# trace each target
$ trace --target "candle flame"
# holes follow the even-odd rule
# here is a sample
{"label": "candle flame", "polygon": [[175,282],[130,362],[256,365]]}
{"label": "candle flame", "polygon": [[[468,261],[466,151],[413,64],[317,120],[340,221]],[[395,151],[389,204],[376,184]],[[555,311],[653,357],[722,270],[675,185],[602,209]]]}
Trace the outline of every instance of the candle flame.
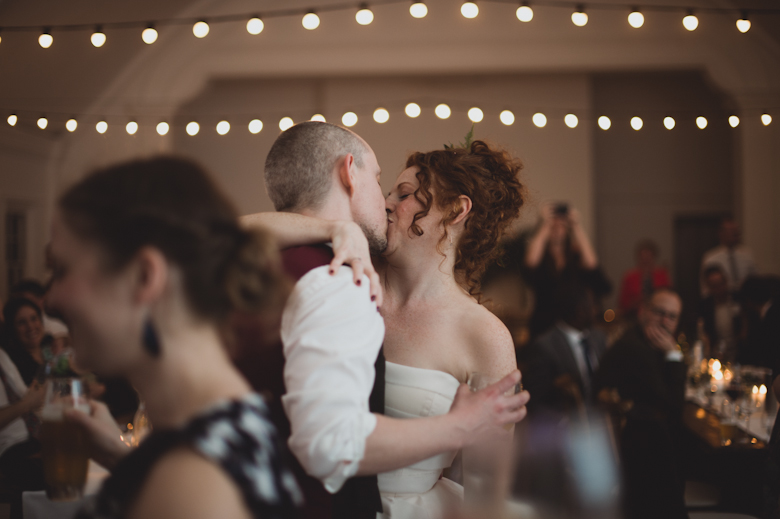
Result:
{"label": "candle flame", "polygon": [[763,384],[762,384],[759,389],[759,393],[762,395],[764,395],[767,393],[767,389],[765,385]]}
{"label": "candle flame", "polygon": [[756,394],[758,394],[759,390],[757,386],[754,385],[752,389],[752,393],[755,395]]}
{"label": "candle flame", "polygon": [[722,365],[720,361],[716,359],[714,359],[714,360],[712,363],[712,367],[713,371],[718,371],[721,369]]}
{"label": "candle flame", "polygon": [[723,373],[720,371],[714,371],[713,376],[716,380],[722,380],[723,378]]}

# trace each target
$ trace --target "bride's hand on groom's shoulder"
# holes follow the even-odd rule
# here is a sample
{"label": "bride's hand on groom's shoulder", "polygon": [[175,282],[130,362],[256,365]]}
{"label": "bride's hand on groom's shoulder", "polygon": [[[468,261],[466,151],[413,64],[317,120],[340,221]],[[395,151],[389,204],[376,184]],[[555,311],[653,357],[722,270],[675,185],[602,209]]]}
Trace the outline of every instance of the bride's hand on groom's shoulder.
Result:
{"label": "bride's hand on groom's shoulder", "polygon": [[368,241],[363,231],[358,224],[350,221],[333,221],[331,233],[331,240],[333,247],[334,257],[330,265],[330,271],[334,276],[341,266],[346,264],[352,268],[354,282],[359,286],[362,282],[362,278],[364,274],[369,278],[371,300],[376,302],[377,306],[381,307],[383,294],[380,279],[372,263]]}

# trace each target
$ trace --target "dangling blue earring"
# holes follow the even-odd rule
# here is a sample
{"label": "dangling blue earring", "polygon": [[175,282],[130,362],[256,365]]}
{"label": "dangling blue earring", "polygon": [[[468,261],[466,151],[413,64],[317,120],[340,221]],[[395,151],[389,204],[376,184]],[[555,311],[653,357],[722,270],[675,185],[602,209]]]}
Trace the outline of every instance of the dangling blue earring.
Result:
{"label": "dangling blue earring", "polygon": [[160,356],[161,352],[161,348],[159,338],[150,318],[147,318],[144,327],[142,341],[143,346],[149,355],[156,358]]}

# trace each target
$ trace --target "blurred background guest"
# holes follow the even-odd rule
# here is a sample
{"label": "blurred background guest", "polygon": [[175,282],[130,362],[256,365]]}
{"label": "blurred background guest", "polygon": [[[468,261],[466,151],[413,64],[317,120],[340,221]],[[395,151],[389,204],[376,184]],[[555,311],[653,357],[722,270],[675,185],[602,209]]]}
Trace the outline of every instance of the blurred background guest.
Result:
{"label": "blurred background guest", "polygon": [[743,364],[762,366],[772,368],[775,375],[780,374],[780,296],[779,292],[780,280],[773,276],[751,276],[746,279],[738,295],[741,307],[740,322],[740,332],[737,356],[737,361]]}
{"label": "blurred background guest", "polygon": [[525,275],[535,297],[535,304],[530,323],[530,333],[532,338],[547,330],[560,318],[560,310],[556,296],[562,287],[578,284],[588,287],[594,296],[598,306],[601,298],[611,292],[611,285],[600,268],[598,258],[581,224],[577,210],[563,203],[557,204],[546,204],[541,208],[540,223],[530,239],[525,254]]}
{"label": "blurred background guest", "polygon": [[636,262],[635,267],[625,272],[622,280],[619,299],[619,308],[622,316],[629,319],[634,319],[641,302],[649,298],[656,289],[672,286],[667,268],[657,265],[658,253],[658,246],[653,240],[643,239],[636,246],[635,258]]}
{"label": "blurred background guest", "polygon": [[702,300],[699,307],[699,316],[703,322],[703,328],[710,347],[710,355],[724,361],[732,361],[736,359],[737,336],[739,335],[740,321],[739,315],[740,307],[729,290],[725,274],[719,265],[713,264],[705,268],[703,275],[705,286],[709,295]]}
{"label": "blurred background guest", "polygon": [[64,323],[60,320],[47,315],[44,300],[46,289],[41,283],[34,279],[25,279],[12,286],[9,292],[10,297],[23,297],[32,301],[42,310],[42,318],[44,331],[56,339],[63,337],[68,335],[68,330]]}
{"label": "blurred background guest", "polygon": [[44,350],[44,345],[51,347],[52,337],[44,333],[43,322],[43,313],[39,305],[29,299],[18,296],[8,300],[3,309],[4,320],[3,347],[19,371],[25,384],[29,386],[37,376],[43,376],[43,367],[47,359]]}
{"label": "blurred background guest", "polygon": [[[746,246],[741,244],[741,234],[739,224],[731,217],[724,217],[721,221],[718,232],[719,245],[705,253],[702,258],[702,274],[707,267],[715,265],[720,267],[726,278],[728,291],[733,293],[739,290],[746,278],[757,273],[756,267],[752,253]],[[702,292],[704,296],[708,295],[706,285],[702,276]]]}

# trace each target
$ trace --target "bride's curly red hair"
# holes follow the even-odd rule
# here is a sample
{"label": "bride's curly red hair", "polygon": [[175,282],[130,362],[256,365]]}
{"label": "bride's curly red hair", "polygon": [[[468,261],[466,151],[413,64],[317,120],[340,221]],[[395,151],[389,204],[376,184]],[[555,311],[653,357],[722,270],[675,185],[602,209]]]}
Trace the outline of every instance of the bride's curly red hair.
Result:
{"label": "bride's curly red hair", "polygon": [[465,222],[464,232],[456,246],[455,273],[473,296],[479,294],[479,279],[490,262],[500,256],[499,240],[511,222],[517,217],[524,202],[525,189],[517,175],[523,167],[522,163],[505,150],[493,147],[480,140],[476,140],[467,148],[453,148],[422,153],[416,152],[409,156],[406,163],[407,168],[416,166],[420,170],[415,174],[420,186],[413,195],[425,208],[415,214],[410,230],[419,237],[424,232],[416,222],[428,214],[434,203],[445,213],[441,223],[444,228],[444,234],[439,242],[439,248],[448,238],[447,227],[460,213],[460,195],[468,196],[472,202],[472,208]]}

